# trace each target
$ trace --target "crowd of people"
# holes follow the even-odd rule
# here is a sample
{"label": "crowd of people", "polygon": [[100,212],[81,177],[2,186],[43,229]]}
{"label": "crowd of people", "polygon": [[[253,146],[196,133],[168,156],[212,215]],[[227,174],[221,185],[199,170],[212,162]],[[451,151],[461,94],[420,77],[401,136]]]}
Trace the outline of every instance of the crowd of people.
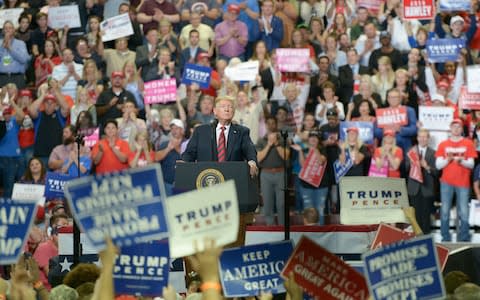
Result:
{"label": "crowd of people", "polygon": [[[478,2],[473,0],[470,11],[444,12],[438,8],[432,20],[405,20],[401,0],[386,0],[377,8],[362,6],[365,1],[341,0],[199,0],[122,0],[42,1],[4,0],[1,9],[24,8],[17,21],[6,20],[3,24],[0,48],[0,173],[4,197],[11,197],[14,183],[44,184],[47,171],[66,174],[72,177],[106,173],[158,163],[162,168],[167,195],[175,194],[175,166],[178,161],[223,160],[243,160],[249,163],[251,176],[259,175],[262,199],[260,209],[268,225],[285,223],[284,205],[291,205],[297,212],[316,215],[314,223],[324,225],[326,215],[340,213],[339,187],[335,179],[334,163],[352,164],[345,176],[365,176],[386,169],[385,177],[406,178],[410,203],[415,209],[422,232],[430,232],[434,201],[440,202],[441,240],[451,242],[450,215],[452,200],[456,201],[459,229],[456,241],[470,241],[468,202],[472,196],[480,200],[480,167],[477,160],[480,111],[465,109],[458,102],[467,83],[467,66],[479,63],[480,34],[477,30]],[[71,219],[61,199],[47,199],[36,220],[43,225],[45,214],[50,217],[45,228],[32,231],[30,241],[51,259],[56,250],[55,229]],[[418,119],[421,106],[452,107],[454,116],[442,140],[431,141],[431,134]],[[144,83],[160,79],[176,79],[177,101],[163,104],[144,104]],[[461,39],[466,43],[456,60],[434,63],[429,60],[427,46],[429,40],[442,38]],[[309,49],[309,72],[279,72],[276,50],[280,48]],[[48,8],[70,4],[78,4],[81,27],[49,28]],[[101,21],[120,14],[128,14],[133,28],[133,35],[106,42],[102,41]],[[182,83],[182,75],[188,63],[213,68],[208,88]],[[246,61],[259,61],[259,71],[254,81],[230,81],[225,70]],[[319,187],[298,177],[310,152],[325,166]],[[379,108],[405,109],[407,123],[382,128],[378,127],[376,113]],[[362,141],[359,127],[349,127],[341,141],[340,123],[346,121],[367,122],[373,125],[373,142]],[[295,194],[292,201],[284,198],[283,183],[286,172]],[[44,277],[48,279],[48,259],[36,260]],[[421,168],[422,180],[411,176],[413,167]],[[230,139],[237,131],[242,139]],[[217,140],[207,138],[214,132]]]}

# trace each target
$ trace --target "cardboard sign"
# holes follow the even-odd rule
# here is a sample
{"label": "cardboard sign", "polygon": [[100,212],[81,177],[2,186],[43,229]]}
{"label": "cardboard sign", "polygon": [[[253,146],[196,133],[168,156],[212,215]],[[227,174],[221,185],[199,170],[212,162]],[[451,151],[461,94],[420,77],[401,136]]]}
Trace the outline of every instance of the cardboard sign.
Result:
{"label": "cardboard sign", "polygon": [[169,270],[169,249],[168,242],[165,240],[160,242],[143,243],[126,247],[122,247],[121,252],[116,258],[113,275],[116,294],[122,294],[150,296],[158,296],[163,294],[163,287],[168,286]]}
{"label": "cardboard sign", "polygon": [[115,16],[101,22],[100,24],[100,28],[103,32],[102,41],[105,42],[118,39],[120,38],[129,36],[134,34],[132,25],[128,12],[120,15]]}
{"label": "cardboard sign", "polygon": [[220,273],[220,277],[225,297],[243,297],[256,296],[262,292],[270,292],[274,294],[287,292],[283,285],[283,279],[280,274],[284,267],[293,250],[293,245],[291,241],[283,241],[281,242],[246,246],[239,248],[225,249],[222,254],[219,261]]}
{"label": "cardboard sign", "polygon": [[471,1],[467,0],[439,0],[440,11],[442,12],[463,11],[470,11],[471,9]]}
{"label": "cardboard sign", "polygon": [[340,197],[341,205],[340,220],[341,224],[353,225],[364,224],[377,224],[382,222],[391,223],[408,223],[401,208],[409,206],[407,189],[405,179],[392,178],[351,176],[352,177],[343,177],[340,183]]}
{"label": "cardboard sign", "polygon": [[368,299],[368,289],[364,277],[335,255],[326,250],[305,236],[302,236],[281,274],[286,279],[292,271],[293,272],[295,280],[305,291],[319,299],[347,299],[364,300]]}
{"label": "cardboard sign", "polygon": [[465,39],[445,38],[447,39],[431,39],[427,40],[426,49],[427,47],[428,58],[429,62],[438,62],[457,61],[459,57],[461,49],[465,48]]}
{"label": "cardboard sign", "polygon": [[340,123],[340,140],[345,141],[346,139],[347,133],[347,129],[351,127],[355,127],[358,128],[359,132],[358,137],[363,143],[368,144],[373,144],[374,140],[374,126],[373,122],[351,121],[343,121],[341,122]]}
{"label": "cardboard sign", "polygon": [[388,299],[444,299],[445,291],[443,284],[443,278],[439,268],[438,260],[436,251],[434,247],[434,242],[432,236],[422,236],[413,239],[397,242],[375,250],[363,254],[362,258],[365,263],[365,271],[369,285],[371,295],[375,300]]}
{"label": "cardboard sign", "polygon": [[0,265],[7,265],[16,263],[19,256],[23,250],[23,246],[28,236],[29,229],[33,221],[36,214],[36,210],[37,206],[35,201],[30,202],[24,201],[19,202],[14,200],[4,198],[0,198]]}
{"label": "cardboard sign", "polygon": [[467,67],[466,73],[467,77],[467,89],[469,93],[480,93],[480,75],[479,77],[480,71],[480,65],[472,65]]}
{"label": "cardboard sign", "polygon": [[163,79],[146,82],[144,85],[144,100],[145,104],[152,104],[159,103],[163,104],[176,101],[176,81],[175,77],[170,79]]}
{"label": "cardboard sign", "polygon": [[419,106],[419,120],[422,124],[422,127],[429,130],[440,130],[449,131],[450,127],[450,124],[454,117],[454,107],[447,107],[425,106]]}
{"label": "cardboard sign", "polygon": [[460,109],[476,110],[480,110],[480,93],[470,93],[468,90],[467,86],[462,86],[460,92],[458,103]]}
{"label": "cardboard sign", "polygon": [[185,67],[181,82],[185,84],[190,85],[194,83],[198,84],[200,88],[206,89],[210,86],[211,74],[212,69],[209,67],[193,64],[186,64]]}
{"label": "cardboard sign", "polygon": [[410,162],[409,178],[417,181],[421,183],[423,183],[423,175],[421,167],[420,159],[419,154],[416,149],[417,148],[413,148],[408,151],[407,156],[411,163]]}
{"label": "cardboard sign", "polygon": [[10,9],[1,9],[0,12],[0,28],[3,28],[4,21],[8,21],[12,22],[15,28],[18,28],[19,25],[18,20],[20,16],[23,12],[25,8],[14,8]]}
{"label": "cardboard sign", "polygon": [[81,27],[80,15],[78,5],[69,5],[67,6],[49,7],[48,12],[48,27],[55,29],[62,29],[67,25],[70,29],[77,28]]}
{"label": "cardboard sign", "polygon": [[26,201],[30,202],[34,201],[38,203],[39,205],[43,205],[45,201],[45,196],[44,198],[45,190],[45,185],[41,184],[29,184],[15,183],[13,187],[12,197],[11,198],[17,202]]}
{"label": "cardboard sign", "polygon": [[167,225],[165,220],[163,202],[165,195],[163,180],[160,165],[156,164],[144,168],[129,169],[117,174],[109,174],[102,176],[90,176],[70,181],[65,188],[65,195],[76,219],[82,231],[86,233],[88,238],[95,249],[100,250],[105,246],[105,236],[110,236],[116,246],[127,246],[157,239],[159,240],[168,237]]}
{"label": "cardboard sign", "polygon": [[335,180],[337,184],[339,183],[341,178],[346,175],[353,165],[354,164],[352,158],[351,158],[349,150],[346,150],[345,155],[346,159],[344,164],[340,163],[340,160],[338,159],[334,162],[333,166],[334,168]]}
{"label": "cardboard sign", "polygon": [[46,173],[45,182],[45,197],[48,198],[60,198],[64,197],[64,190],[66,183],[72,179],[73,178],[68,175],[52,172],[48,172]]}
{"label": "cardboard sign", "polygon": [[321,162],[319,157],[314,149],[310,149],[305,160],[299,176],[300,179],[316,187],[319,187],[325,171],[326,163]]}
{"label": "cardboard sign", "polygon": [[310,50],[307,48],[296,49],[290,48],[277,48],[275,54],[276,52],[276,66],[280,72],[302,72],[306,73],[310,72]]}
{"label": "cardboard sign", "polygon": [[[205,248],[203,242],[208,237],[216,239],[216,246],[223,246],[236,241],[239,225],[239,212],[237,195],[234,182],[231,180],[224,183],[194,191],[180,194],[166,199],[167,213],[167,217],[170,228],[170,236],[169,240],[171,257],[175,258],[187,256],[203,250]],[[198,247],[197,252],[194,246],[194,241],[197,241]]]}
{"label": "cardboard sign", "polygon": [[407,110],[405,106],[401,106],[396,108],[382,108],[376,109],[376,114],[377,126],[380,128],[386,128],[397,125],[404,126],[408,124]]}
{"label": "cardboard sign", "polygon": [[227,66],[225,70],[225,76],[232,81],[251,81],[256,80],[256,77],[259,73],[259,61],[257,60],[255,61],[249,61],[238,64],[232,67]]}
{"label": "cardboard sign", "polygon": [[93,148],[93,147],[99,140],[99,128],[96,128],[92,131],[94,132],[88,132],[91,134],[85,135],[84,140],[84,144],[86,147]]}
{"label": "cardboard sign", "polygon": [[411,20],[416,20],[414,19],[421,20],[432,19],[435,15],[434,4],[433,0],[403,0],[404,12],[404,19]]}

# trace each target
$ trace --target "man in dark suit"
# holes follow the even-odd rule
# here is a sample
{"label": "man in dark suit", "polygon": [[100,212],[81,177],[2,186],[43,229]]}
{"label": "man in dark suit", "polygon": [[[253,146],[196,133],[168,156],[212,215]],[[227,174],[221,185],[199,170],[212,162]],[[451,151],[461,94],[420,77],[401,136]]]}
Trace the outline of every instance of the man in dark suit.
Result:
{"label": "man in dark suit", "polygon": [[354,92],[354,84],[356,80],[360,81],[360,75],[369,74],[369,70],[368,67],[359,64],[359,56],[355,48],[350,48],[347,52],[347,64],[339,68],[339,72],[340,88],[338,91],[338,95],[345,107],[347,107]]}
{"label": "man in dark suit", "polygon": [[232,124],[232,121],[235,109],[235,99],[228,96],[219,96],[215,101],[214,113],[217,120],[211,124],[202,125],[196,128],[182,156],[183,160],[188,162],[203,161],[248,161],[250,168],[250,175],[254,176],[258,174],[257,161],[257,153],[255,147],[250,138],[248,128],[237,124]]}
{"label": "man in dark suit", "polygon": [[181,74],[183,74],[185,64],[190,63],[196,63],[197,61],[198,54],[208,52],[204,49],[200,48],[199,44],[200,38],[199,30],[193,29],[189,32],[189,45],[191,46],[184,48],[180,54],[178,67],[179,67]]}
{"label": "man in dark suit", "polygon": [[[414,146],[410,151],[414,151],[417,152],[419,157],[423,182],[420,182],[414,179],[409,176],[407,186],[410,205],[415,208],[415,215],[418,223],[424,234],[430,233],[431,229],[431,220],[430,218],[432,210],[434,198],[437,191],[439,171],[435,168],[435,150],[428,146],[429,140],[429,132],[425,129],[420,129],[417,135],[418,145]],[[406,160],[407,171],[412,168],[412,162],[410,158]]]}
{"label": "man in dark suit", "polygon": [[135,61],[137,68],[142,68],[142,72],[141,76],[144,80],[144,74],[147,69],[146,67],[152,63],[153,59],[157,57],[158,53],[159,34],[156,28],[152,28],[147,31],[145,37],[148,43],[145,45],[141,45],[136,48],[136,57]]}

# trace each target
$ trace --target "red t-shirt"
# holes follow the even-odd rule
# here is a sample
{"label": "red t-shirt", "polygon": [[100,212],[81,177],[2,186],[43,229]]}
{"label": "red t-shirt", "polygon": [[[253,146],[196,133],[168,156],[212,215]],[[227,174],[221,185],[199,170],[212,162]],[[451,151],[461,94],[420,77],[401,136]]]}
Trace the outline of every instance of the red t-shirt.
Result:
{"label": "red t-shirt", "polygon": [[[120,171],[128,168],[128,162],[122,163],[117,157],[113,151],[110,147],[108,141],[103,139],[96,143],[92,150],[92,158],[96,157],[99,151],[99,145],[102,144],[103,150],[103,154],[102,158],[96,167],[96,173],[99,174],[108,173],[116,171]],[[130,153],[130,148],[128,142],[120,139],[117,139],[115,143],[115,147],[121,152],[128,157]]]}
{"label": "red t-shirt", "polygon": [[55,245],[52,240],[47,240],[47,241],[40,243],[33,255],[33,258],[37,263],[40,270],[40,279],[45,287],[50,291],[51,287],[48,281],[48,274],[45,273],[46,269],[49,265],[49,260],[53,257],[58,256],[58,249]]}
{"label": "red t-shirt", "polygon": [[[213,88],[211,84],[210,85],[207,89],[200,89],[203,94],[206,94],[215,97],[217,96],[217,92],[216,89]],[[219,74],[214,70],[212,70],[211,75],[211,80],[221,81]]]}
{"label": "red t-shirt", "polygon": [[[137,167],[144,167],[148,165],[148,162],[143,151],[142,152],[139,157],[137,163]],[[128,161],[129,165],[134,159],[136,154],[136,151],[131,151],[128,157]],[[150,154],[151,160],[153,163],[155,160],[155,155],[154,151],[150,151],[149,156]]]}
{"label": "red t-shirt", "polygon": [[[459,142],[455,142],[449,139],[440,143],[436,152],[435,157],[441,157],[446,158],[448,153],[452,153],[454,157],[462,157],[463,159],[476,158],[477,154],[472,140],[466,138],[462,138]],[[459,163],[457,161],[453,160],[444,168],[441,176],[440,181],[453,186],[469,188],[470,184],[471,169],[465,167]]]}

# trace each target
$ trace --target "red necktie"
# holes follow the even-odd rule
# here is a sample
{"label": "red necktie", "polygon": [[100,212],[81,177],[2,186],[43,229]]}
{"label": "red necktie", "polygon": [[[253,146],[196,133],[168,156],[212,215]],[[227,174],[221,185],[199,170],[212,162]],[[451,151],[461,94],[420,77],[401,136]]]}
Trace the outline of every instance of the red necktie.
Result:
{"label": "red necktie", "polygon": [[222,125],[217,147],[217,152],[218,162],[222,162],[225,161],[226,152],[225,133],[225,129],[227,129],[223,126]]}

